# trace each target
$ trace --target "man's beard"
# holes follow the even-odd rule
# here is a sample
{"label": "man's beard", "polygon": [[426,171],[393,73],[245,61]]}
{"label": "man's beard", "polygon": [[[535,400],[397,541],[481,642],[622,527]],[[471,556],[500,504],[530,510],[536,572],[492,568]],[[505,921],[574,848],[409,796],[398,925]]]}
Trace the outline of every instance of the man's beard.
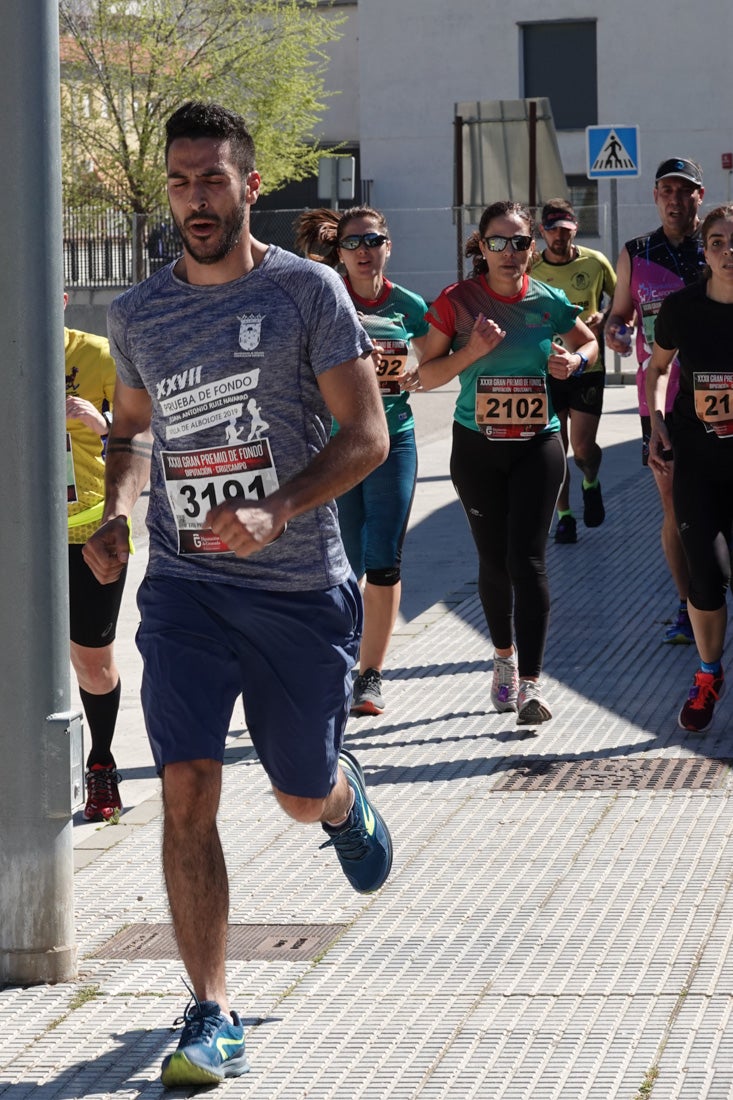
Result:
{"label": "man's beard", "polygon": [[194,222],[200,218],[204,218],[212,222],[223,230],[218,246],[214,251],[203,251],[204,248],[209,248],[208,244],[202,245],[197,238],[191,238],[187,231],[185,222],[181,223],[174,215],[174,221],[181,236],[185,249],[197,263],[204,265],[213,265],[226,258],[233,250],[240,239],[246,211],[246,203],[244,199],[231,215],[222,219],[217,215],[210,214],[202,215],[191,215],[186,221]]}
{"label": "man's beard", "polygon": [[557,242],[549,247],[553,255],[569,259],[572,255],[572,244],[564,245],[559,242]]}

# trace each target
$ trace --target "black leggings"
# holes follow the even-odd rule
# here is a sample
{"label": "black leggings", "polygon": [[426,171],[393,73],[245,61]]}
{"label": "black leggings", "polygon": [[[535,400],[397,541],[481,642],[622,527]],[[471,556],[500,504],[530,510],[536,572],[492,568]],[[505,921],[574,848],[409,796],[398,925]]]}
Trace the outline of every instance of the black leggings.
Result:
{"label": "black leggings", "polygon": [[450,474],[467,516],[479,558],[479,594],[493,644],[497,649],[508,648],[516,641],[520,677],[537,677],[541,672],[549,620],[550,597],[545,562],[546,542],[567,465],[559,432],[543,433],[527,441],[493,441],[454,422]]}
{"label": "black leggings", "polygon": [[733,519],[733,440],[707,434],[701,426],[699,430],[675,428],[673,497],[675,516],[690,573],[689,601],[700,611],[715,611],[724,606],[731,575],[730,544]]}

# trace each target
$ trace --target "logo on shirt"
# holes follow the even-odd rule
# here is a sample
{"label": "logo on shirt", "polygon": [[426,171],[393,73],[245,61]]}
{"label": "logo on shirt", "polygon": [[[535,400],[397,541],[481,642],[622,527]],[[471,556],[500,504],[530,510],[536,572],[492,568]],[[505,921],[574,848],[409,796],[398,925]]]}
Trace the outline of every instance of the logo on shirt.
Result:
{"label": "logo on shirt", "polygon": [[542,312],[536,311],[529,309],[525,315],[525,324],[527,328],[537,328],[546,326],[550,319],[550,313],[546,311]]}
{"label": "logo on shirt", "polygon": [[245,351],[252,351],[259,345],[261,337],[261,324],[265,315],[245,314],[236,318],[240,321],[239,338],[239,346]]}
{"label": "logo on shirt", "polygon": [[590,284],[590,279],[587,273],[583,272],[578,272],[571,279],[572,286],[577,290],[586,290]]}
{"label": "logo on shirt", "polygon": [[71,372],[65,375],[66,387],[66,394],[75,393],[79,389],[79,385],[76,380],[79,372],[78,367],[72,367]]}

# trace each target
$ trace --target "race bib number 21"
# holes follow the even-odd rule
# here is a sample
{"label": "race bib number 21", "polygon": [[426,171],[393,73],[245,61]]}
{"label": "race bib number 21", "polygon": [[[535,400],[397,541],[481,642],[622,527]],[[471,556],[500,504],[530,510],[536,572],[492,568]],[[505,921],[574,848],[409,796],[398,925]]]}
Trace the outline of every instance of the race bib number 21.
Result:
{"label": "race bib number 21", "polygon": [[712,430],[717,436],[730,438],[733,434],[733,373],[725,372],[706,373],[694,372],[694,397],[696,414],[705,425],[708,431]]}

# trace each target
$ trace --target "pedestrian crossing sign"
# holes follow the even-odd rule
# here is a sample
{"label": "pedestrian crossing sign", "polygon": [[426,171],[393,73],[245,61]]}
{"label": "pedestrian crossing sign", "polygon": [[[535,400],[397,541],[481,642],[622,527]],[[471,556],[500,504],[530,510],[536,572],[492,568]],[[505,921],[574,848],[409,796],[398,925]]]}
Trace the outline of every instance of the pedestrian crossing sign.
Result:
{"label": "pedestrian crossing sign", "polygon": [[589,179],[635,177],[640,175],[639,137],[638,126],[619,125],[613,126],[587,126],[586,133],[587,175]]}

